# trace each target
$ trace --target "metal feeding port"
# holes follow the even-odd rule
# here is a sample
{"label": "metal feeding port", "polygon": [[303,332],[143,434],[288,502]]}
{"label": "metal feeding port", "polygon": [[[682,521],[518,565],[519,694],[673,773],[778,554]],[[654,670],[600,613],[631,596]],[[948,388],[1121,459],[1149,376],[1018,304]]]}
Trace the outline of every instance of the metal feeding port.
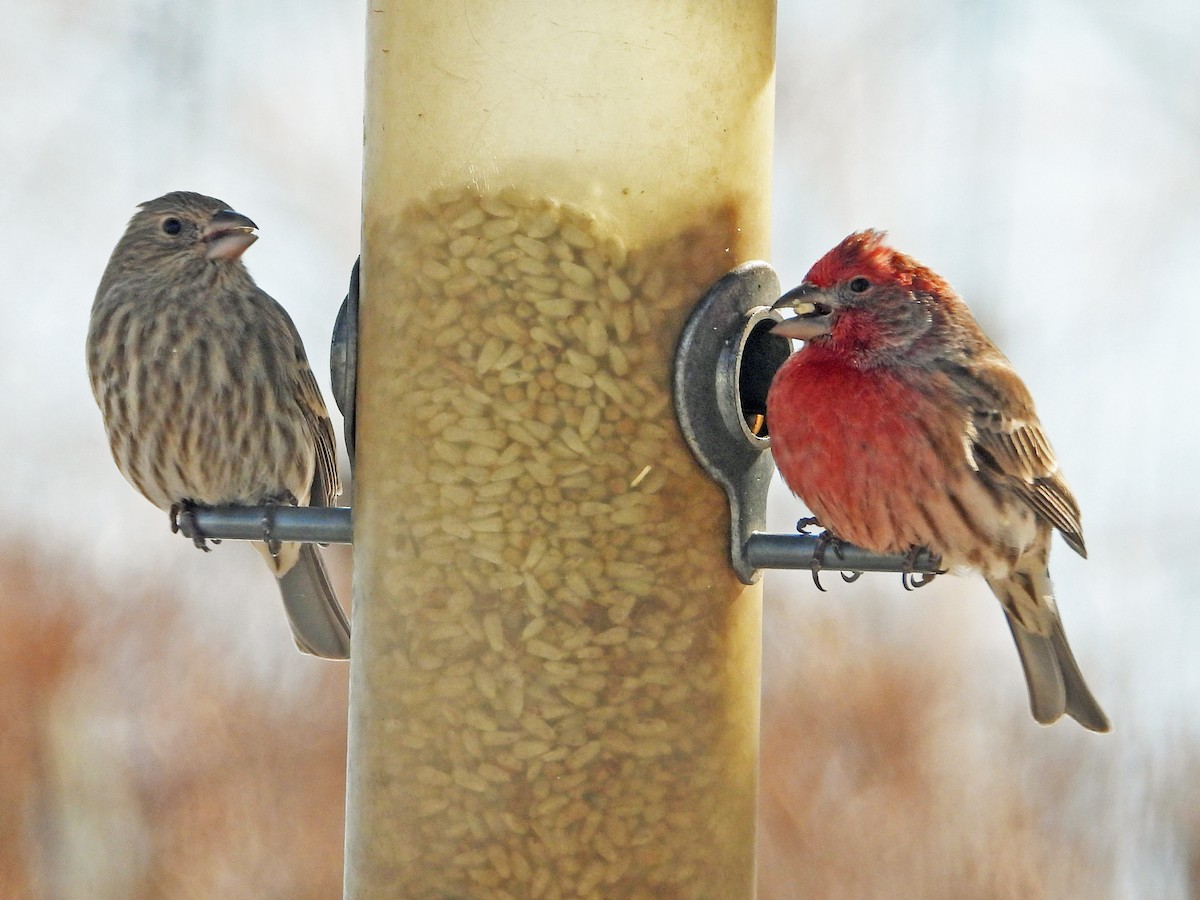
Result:
{"label": "metal feeding port", "polygon": [[741,265],[718,280],[696,306],[684,327],[676,352],[673,381],[674,402],[681,429],[700,466],[726,491],[731,514],[731,561],[741,581],[752,584],[760,575],[745,557],[744,547],[749,536],[765,526],[766,497],[774,466],[769,453],[769,424],[766,420],[766,394],[772,377],[790,353],[790,341],[770,335],[770,327],[783,318],[769,307],[781,295],[778,277],[767,263],[754,261]]}
{"label": "metal feeding port", "polygon": [[773,377],[791,353],[791,340],[771,334],[774,324],[783,320],[780,313],[769,308],[781,295],[779,280],[769,264],[754,260],[737,267],[718,280],[700,300],[685,325],[676,351],[673,384],[676,412],[682,432],[699,464],[724,490],[729,501],[731,526],[730,555],[732,567],[743,584],[755,583],[764,568],[808,569],[815,573],[825,569],[931,575],[939,573],[939,560],[923,549],[905,556],[878,555],[816,533],[769,534],[764,532],[766,500],[774,465],[770,453],[770,422],[766,415],[766,397]]}

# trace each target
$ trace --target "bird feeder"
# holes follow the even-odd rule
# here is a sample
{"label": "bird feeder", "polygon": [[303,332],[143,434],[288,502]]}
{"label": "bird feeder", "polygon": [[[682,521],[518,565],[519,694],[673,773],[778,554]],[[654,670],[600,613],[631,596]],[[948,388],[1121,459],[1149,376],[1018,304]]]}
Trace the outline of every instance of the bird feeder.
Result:
{"label": "bird feeder", "polygon": [[381,0],[369,15],[363,236],[356,413],[355,578],[347,832],[347,896],[627,896],[748,897],[753,893],[761,606],[759,589],[743,585],[728,566],[726,499],[693,458],[672,414],[672,361],[681,330],[696,300],[727,268],[767,254],[774,39],[774,2],[555,4],[520,2],[439,4]]}

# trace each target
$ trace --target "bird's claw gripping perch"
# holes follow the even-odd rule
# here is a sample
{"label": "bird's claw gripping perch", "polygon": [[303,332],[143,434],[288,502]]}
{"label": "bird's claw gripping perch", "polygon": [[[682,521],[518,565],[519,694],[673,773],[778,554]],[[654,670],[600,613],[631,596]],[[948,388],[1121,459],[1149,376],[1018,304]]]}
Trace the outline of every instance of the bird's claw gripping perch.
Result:
{"label": "bird's claw gripping perch", "polygon": [[[905,556],[904,567],[901,573],[902,585],[906,591],[912,591],[926,586],[940,574],[944,574],[945,569],[930,573],[915,573],[914,568],[918,557],[925,548],[919,547],[912,547]],[[934,557],[935,565],[940,567],[940,559]]]}
{"label": "bird's claw gripping perch", "polygon": [[[195,547],[209,553],[212,549],[208,545],[208,539],[201,532],[197,524],[195,515],[196,505],[190,501],[182,501],[171,505],[169,512],[172,533],[180,533],[191,540]],[[212,544],[219,544],[220,540],[212,539]]]}
{"label": "bird's claw gripping perch", "polygon": [[298,506],[298,499],[288,490],[264,506],[260,522],[262,530],[263,539],[273,560],[278,558],[282,550],[282,542],[273,537],[275,529],[275,511],[278,506]]}
{"label": "bird's claw gripping perch", "polygon": [[[810,568],[814,584],[819,591],[826,592],[820,581],[819,573],[825,566],[824,560],[826,552],[832,547],[834,553],[840,561],[844,559],[842,548],[843,542],[829,531],[825,529],[818,537],[818,541],[813,553]],[[854,583],[863,573],[856,571],[847,573],[843,570],[840,574],[844,583]],[[797,524],[798,531],[804,532],[810,526],[819,524],[815,518],[806,518],[800,520]]]}
{"label": "bird's claw gripping perch", "polygon": [[[819,591],[825,592],[825,588],[821,585],[819,574],[823,564],[824,554],[833,536],[825,529],[818,537],[818,542],[814,550],[810,563],[810,570],[814,584]],[[808,534],[808,528],[821,525],[816,517],[803,517],[797,521],[796,528],[799,533]]]}
{"label": "bird's claw gripping perch", "polygon": [[278,558],[282,549],[282,543],[272,537],[275,525],[275,521],[274,506],[269,506],[264,508],[260,522],[262,530],[263,539],[273,560]]}

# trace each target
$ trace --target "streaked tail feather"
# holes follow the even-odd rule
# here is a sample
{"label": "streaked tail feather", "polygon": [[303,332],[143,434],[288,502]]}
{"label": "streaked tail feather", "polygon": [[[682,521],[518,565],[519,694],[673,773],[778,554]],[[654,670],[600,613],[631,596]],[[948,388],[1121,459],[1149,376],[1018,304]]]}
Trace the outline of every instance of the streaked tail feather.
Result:
{"label": "streaked tail feather", "polygon": [[348,659],[350,652],[350,625],[336,595],[316,546],[304,543],[301,547],[297,563],[279,579],[282,598],[297,647],[303,652],[322,658],[340,660]]}

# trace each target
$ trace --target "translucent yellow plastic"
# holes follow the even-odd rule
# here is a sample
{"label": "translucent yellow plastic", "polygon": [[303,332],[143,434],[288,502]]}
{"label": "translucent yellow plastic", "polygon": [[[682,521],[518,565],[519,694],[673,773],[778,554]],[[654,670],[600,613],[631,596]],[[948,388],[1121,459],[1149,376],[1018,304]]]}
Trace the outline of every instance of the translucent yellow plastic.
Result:
{"label": "translucent yellow plastic", "polygon": [[703,290],[733,265],[768,254],[768,189],[773,98],[774,3],[754,0],[446,3],[373,0],[369,16],[362,320],[355,506],[355,606],[347,847],[347,897],[634,897],[741,898],[753,896],[761,592],[738,584],[727,565],[728,513],[721,491],[698,469],[677,431],[669,390],[673,351],[683,322]]}

